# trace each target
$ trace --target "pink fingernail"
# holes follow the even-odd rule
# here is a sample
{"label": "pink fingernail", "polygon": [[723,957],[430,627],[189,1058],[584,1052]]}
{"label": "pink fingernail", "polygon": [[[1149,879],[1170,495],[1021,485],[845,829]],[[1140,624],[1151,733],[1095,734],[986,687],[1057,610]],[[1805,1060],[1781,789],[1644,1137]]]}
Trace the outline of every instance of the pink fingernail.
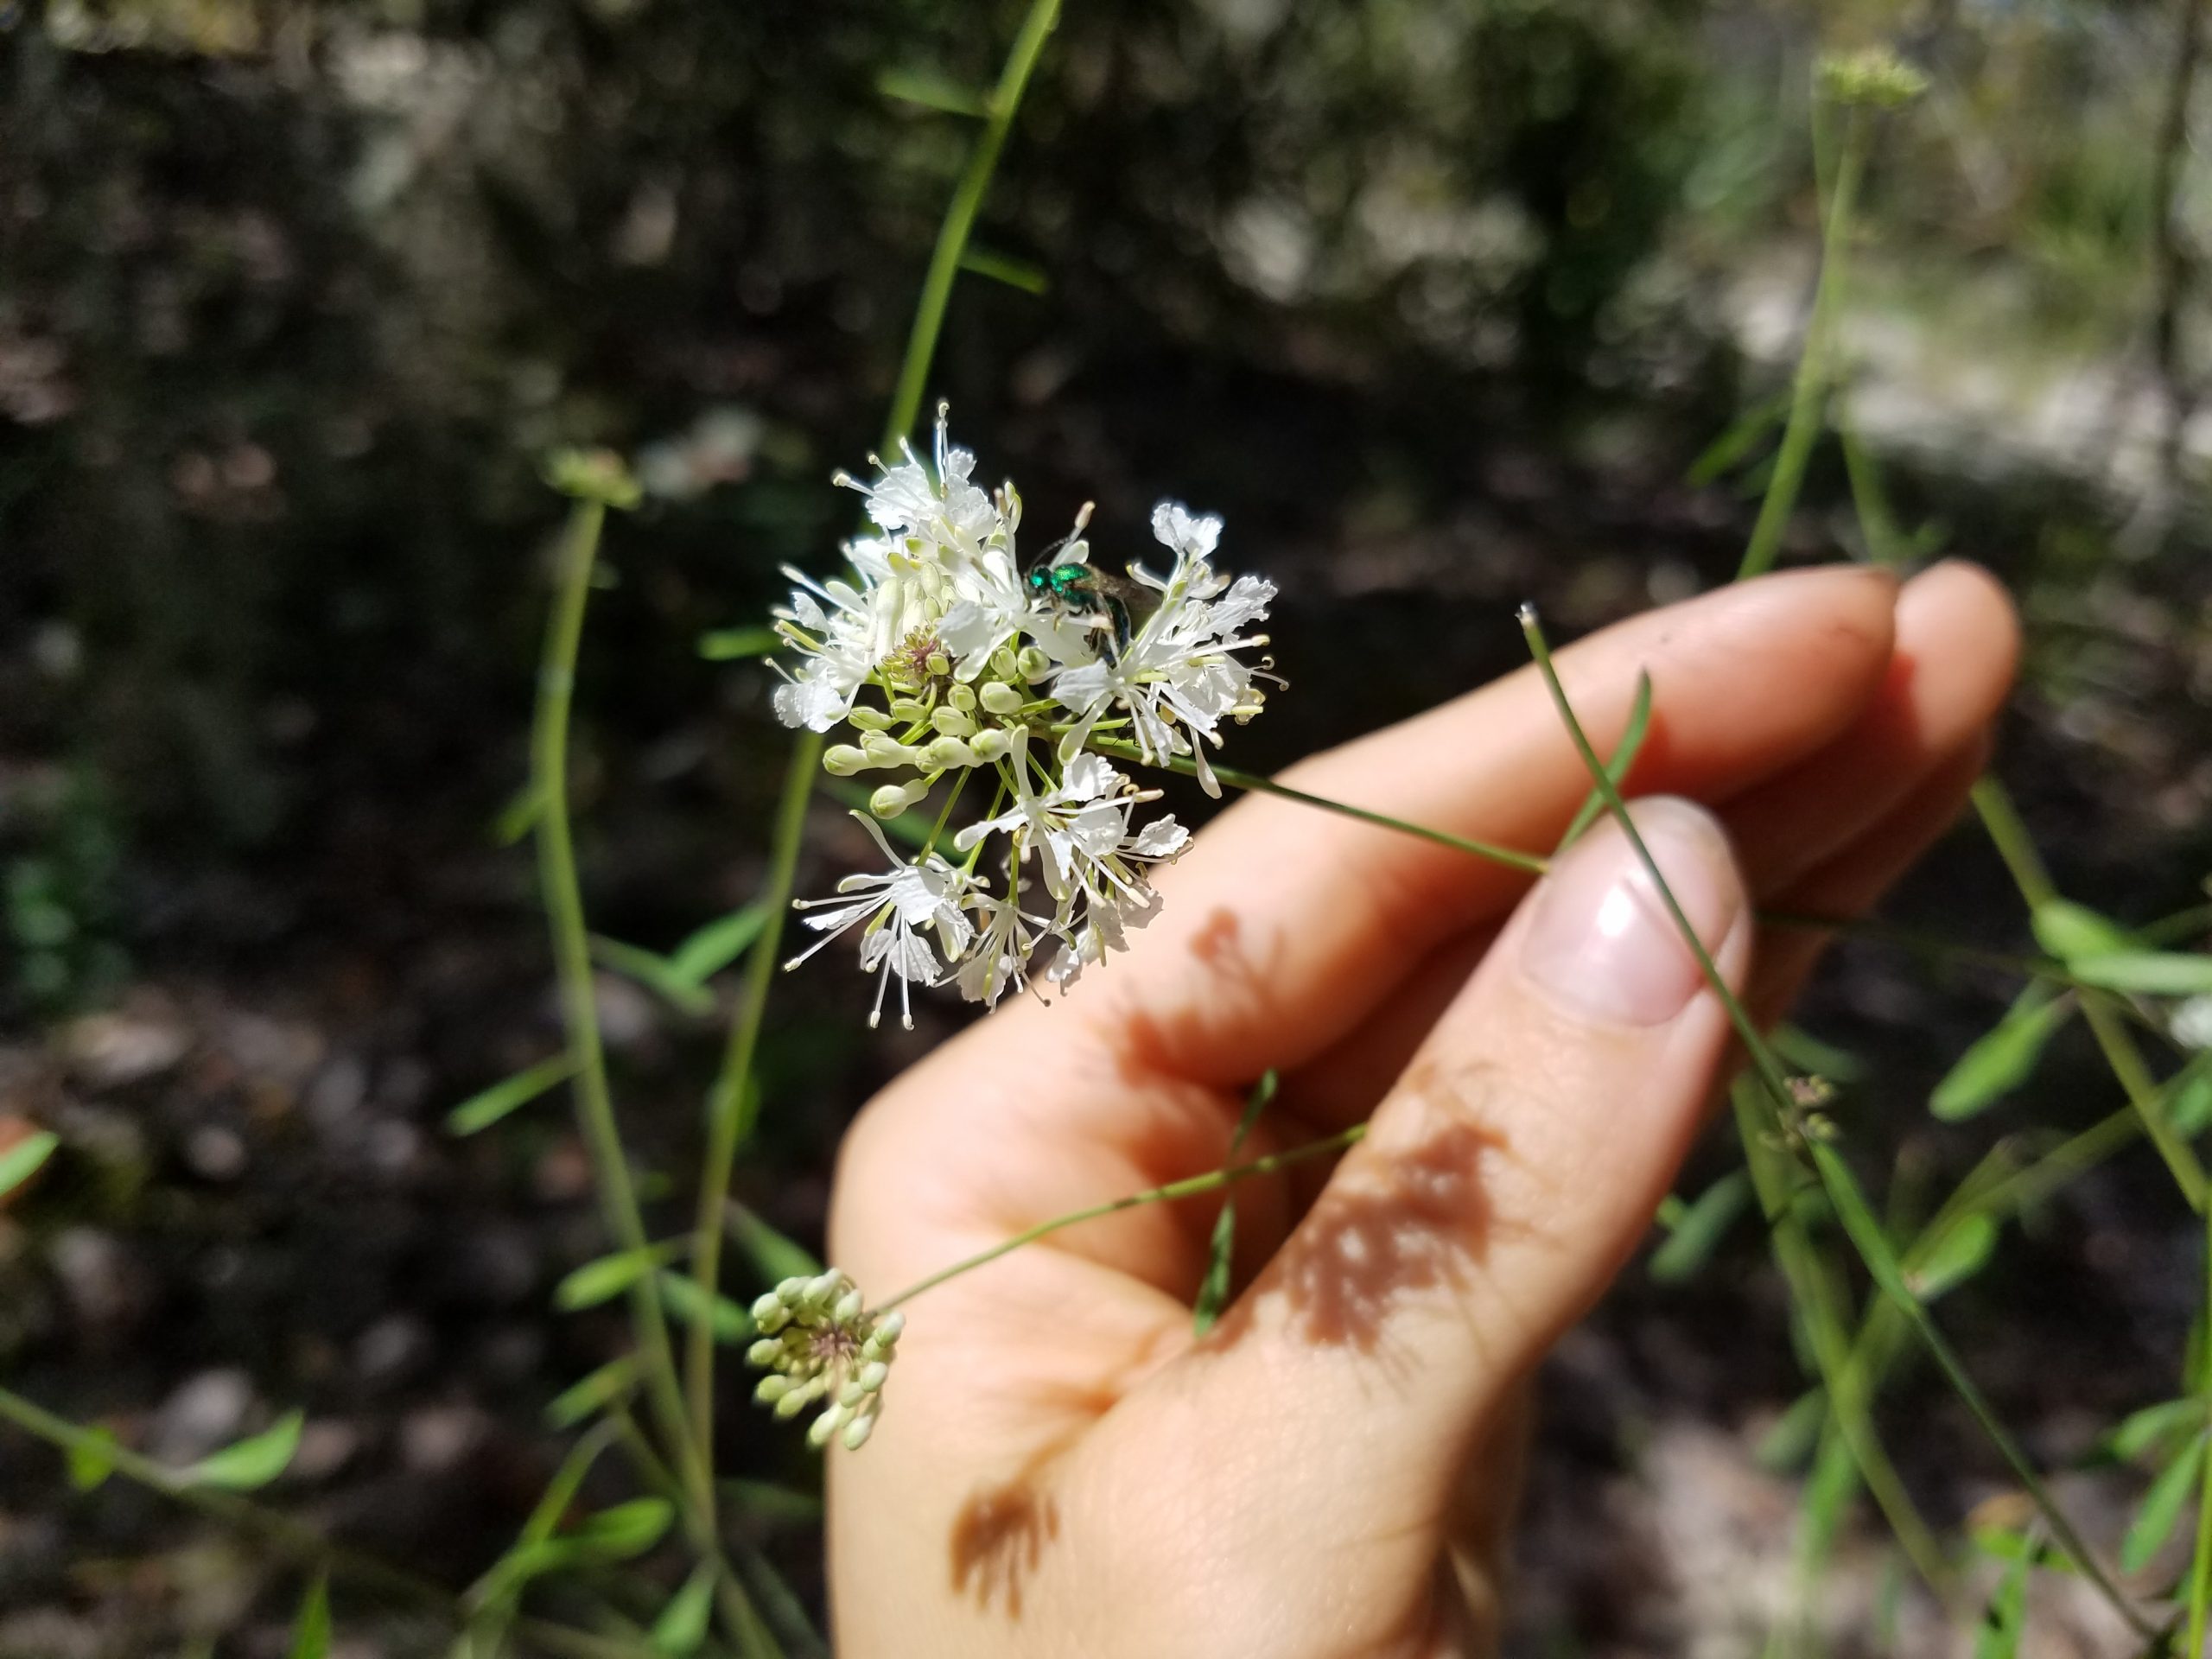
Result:
{"label": "pink fingernail", "polygon": [[[1660,1025],[1682,1012],[1703,982],[1703,973],[1633,847],[1610,818],[1593,828],[1554,868],[1538,894],[1522,947],[1522,969],[1554,1000],[1595,1023],[1637,1027]],[[1634,804],[1633,820],[1676,899],[1708,951],[1717,950],[1745,905],[1743,892],[1724,833],[1710,815],[1685,800],[1656,797]]]}

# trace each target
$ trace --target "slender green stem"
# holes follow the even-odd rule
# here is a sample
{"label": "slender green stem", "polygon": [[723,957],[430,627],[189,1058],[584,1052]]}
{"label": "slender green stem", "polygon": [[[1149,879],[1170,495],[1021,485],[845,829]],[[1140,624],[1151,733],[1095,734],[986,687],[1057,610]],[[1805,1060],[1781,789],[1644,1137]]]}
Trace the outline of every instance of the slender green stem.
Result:
{"label": "slender green stem", "polygon": [[[434,1582],[334,1544],[312,1529],[234,1493],[194,1485],[187,1476],[0,1388],[0,1419],[57,1449],[101,1462],[124,1478],[193,1509],[245,1535],[259,1538],[282,1555],[422,1609],[456,1630],[466,1626],[467,1616],[456,1594]],[[550,1651],[577,1655],[579,1659],[653,1659],[648,1649],[601,1638],[542,1620],[518,1621],[517,1628]]]}
{"label": "slender green stem", "polygon": [[[607,1229],[620,1250],[644,1252],[651,1246],[614,1112],[598,1020],[593,969],[569,813],[567,764],[569,721],[583,622],[606,508],[601,501],[581,499],[573,506],[560,555],[556,597],[549,619],[540,671],[532,736],[532,779],[539,803],[536,831],[543,898],[550,925],[564,1024],[577,1070],[574,1085],[579,1122],[593,1162],[595,1184]],[[689,1472],[695,1491],[712,1482],[701,1447],[691,1446],[668,1329],[650,1274],[631,1290],[630,1306],[658,1423]]]}
{"label": "slender green stem", "polygon": [[[1760,908],[1753,913],[1763,925],[1833,931],[1894,944],[1921,954],[1986,966],[2026,978],[2038,979],[2082,989],[2091,989],[2056,960],[1967,945],[1916,931],[1868,918],[1837,917]],[[1225,785],[1250,792],[1268,794],[1427,841],[1526,873],[1542,874],[1551,861],[1541,855],[1473,839],[1297,789],[1269,779],[1230,768],[1214,766],[1214,775]],[[1134,762],[1158,766],[1185,776],[1196,776],[1195,764],[1186,756],[1147,759],[1138,747],[1120,741],[1092,739],[1087,747]]]}
{"label": "slender green stem", "polygon": [[1523,607],[1521,620],[1533,655],[1581,757],[1712,989],[1721,1001],[1774,1105],[1777,1127],[1804,1145],[1844,1230],[1876,1283],[1904,1313],[1967,1409],[2013,1471],[2050,1526],[2055,1539],[2139,1636],[2150,1637],[2152,1628],[2109,1576],[2056,1502],[1904,1278],[1891,1246],[1842,1159],[1815,1134],[1807,1133],[1790,1096],[1782,1065],[1684,912],[1568,702],[1533,607]]}
{"label": "slender green stem", "polygon": [[[721,1214],[739,1150],[748,1130],[750,1085],[795,876],[806,812],[824,747],[821,734],[808,731],[793,745],[769,856],[766,925],[753,945],[723,1063],[709,1096],[708,1133],[695,1216],[692,1280],[708,1306],[718,1293],[721,1252]],[[923,284],[883,436],[887,452],[910,431],[918,416],[961,259],[993,177],[1001,151],[1046,39],[1058,20],[1060,0],[1033,0],[1004,65],[982,125],[943,220]],[[716,1351],[709,1322],[702,1319],[690,1332],[684,1361],[690,1435],[709,1465],[713,1456]],[[711,1525],[715,1502],[710,1468],[701,1503]]]}
{"label": "slender green stem", "polygon": [[[2201,1656],[2204,1651],[2208,1610],[2212,1607],[2212,1468],[2201,1477],[2197,1523],[2190,1574],[2184,1654]],[[2205,1237],[2205,1329],[2212,1341],[2212,1206],[2207,1207]],[[2212,1375],[2209,1375],[2204,1385],[2207,1412],[2212,1414]]]}
{"label": "slender green stem", "polygon": [[[748,1134],[754,1109],[751,1080],[771,988],[779,963],[785,918],[790,906],[807,810],[818,772],[823,739],[809,731],[794,745],[779,804],[762,902],[766,920],[747,958],[739,1009],[732,1024],[724,1061],[709,1096],[707,1134],[693,1232],[691,1276],[702,1307],[712,1308],[718,1295],[723,1236],[721,1217],[738,1150]],[[714,1441],[716,1349],[712,1319],[696,1320],[688,1334],[684,1374],[692,1440],[710,1460]],[[710,1522],[715,1512],[710,1495],[705,1512]]]}
{"label": "slender green stem", "polygon": [[[2083,1015],[2110,1069],[2192,1209],[2207,1211],[2205,1173],[2192,1148],[2167,1124],[2160,1090],[2121,1016],[2120,1005],[2107,993],[2085,987],[2081,996]],[[2059,892],[2005,786],[1994,775],[1986,775],[1974,785],[1970,798],[1989,836],[2031,912],[2060,899]]]}
{"label": "slender green stem", "polygon": [[[1213,774],[1223,784],[1246,791],[1267,794],[1416,837],[1526,873],[1542,874],[1549,867],[1544,856],[1465,837],[1299,790],[1259,775],[1215,766]],[[1198,776],[1196,766],[1189,756],[1149,757],[1134,743],[1094,738],[1085,747],[1116,757],[1163,767],[1186,776]]]}
{"label": "slender green stem", "polygon": [[457,1598],[435,1583],[340,1548],[309,1528],[233,1493],[195,1485],[185,1472],[174,1470],[49,1411],[10,1390],[0,1389],[0,1419],[67,1453],[102,1463],[125,1478],[198,1510],[238,1531],[259,1537],[294,1560],[324,1567],[367,1586],[455,1620],[459,1616]]}
{"label": "slender green stem", "polygon": [[1762,574],[1773,567],[1819,429],[1828,380],[1828,359],[1834,321],[1844,281],[1850,223],[1868,146],[1869,129],[1864,115],[1854,107],[1847,113],[1845,137],[1823,227],[1821,264],[1804,346],[1796,371],[1791,404],[1773,473],[1738,575],[1739,580]]}
{"label": "slender green stem", "polygon": [[947,1281],[971,1271],[1058,1230],[1138,1206],[1204,1195],[1250,1178],[1269,1174],[1310,1160],[1342,1151],[1363,1138],[1368,1128],[1363,1122],[1329,1137],[1243,1163],[1197,1175],[1052,1218],[925,1278],[880,1305],[875,1312],[887,1312]]}
{"label": "slender green stem", "polygon": [[[785,1659],[780,1647],[752,1605],[727,1557],[718,1535],[694,1535],[690,1538],[701,1558],[715,1573],[715,1594],[717,1613],[744,1659]],[[651,1490],[670,1499],[681,1512],[689,1512],[688,1495],[624,1405],[613,1407],[607,1421],[621,1443],[641,1481]]]}
{"label": "slender green stem", "polygon": [[1916,1570],[1940,1599],[1948,1601],[1954,1591],[1954,1574],[1936,1538],[1917,1510],[1871,1422],[1871,1376],[1852,1350],[1833,1286],[1812,1238],[1796,1211],[1791,1187],[1792,1164],[1783,1154],[1765,1144],[1766,1123],[1757,1112],[1750,1090],[1739,1086],[1732,1094],[1736,1126],[1775,1250],[1814,1356],[1815,1370],[1827,1392],[1831,1425],[1842,1439],[1867,1487]]}
{"label": "slender green stem", "polygon": [[963,253],[995,172],[998,158],[1046,40],[1057,23],[1060,0],[1033,0],[988,104],[984,122],[941,226],[920,295],[886,429],[886,449],[908,432],[919,411],[937,342]]}

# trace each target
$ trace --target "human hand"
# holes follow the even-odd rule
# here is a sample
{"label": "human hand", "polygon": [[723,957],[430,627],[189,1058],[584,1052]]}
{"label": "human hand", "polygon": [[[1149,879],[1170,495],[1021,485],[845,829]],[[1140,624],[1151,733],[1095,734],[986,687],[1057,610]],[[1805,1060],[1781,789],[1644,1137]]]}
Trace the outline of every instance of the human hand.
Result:
{"label": "human hand", "polygon": [[[863,1452],[830,1458],[830,1561],[839,1650],[851,1659],[1035,1656],[1311,1659],[1486,1653],[1496,1640],[1499,1554],[1510,1524],[1531,1371],[1631,1254],[1704,1119],[1731,1046],[1725,1014],[1615,825],[1596,825],[1526,899],[1527,877],[1427,842],[1262,796],[1229,810],[1163,877],[1160,918],[1058,1005],[1011,1004],[915,1066],[870,1104],[846,1141],[833,1211],[830,1258],[878,1297],[1058,1214],[1222,1166],[1248,1087],[1272,1067],[1282,1087],[1246,1146],[1255,1155],[1373,1121],[1368,1137],[1330,1170],[1317,1162],[1237,1185],[1236,1301],[1203,1340],[1191,1328],[1219,1198],[1136,1208],[1065,1230],[934,1289],[913,1306],[880,1425]],[[1779,1012],[1812,963],[1819,935],[1757,928],[1749,905],[1841,916],[1862,911],[1952,820],[1981,764],[2017,651],[2011,607],[1986,575],[1953,563],[1905,586],[1863,568],[1773,576],[1629,620],[1559,654],[1568,696],[1602,753],[1625,727],[1640,668],[1654,680],[1652,724],[1631,781],[1637,823],[1721,970],[1764,1018]],[[1300,788],[1467,836],[1541,852],[1560,836],[1590,781],[1538,678],[1528,670],[1286,773]]]}

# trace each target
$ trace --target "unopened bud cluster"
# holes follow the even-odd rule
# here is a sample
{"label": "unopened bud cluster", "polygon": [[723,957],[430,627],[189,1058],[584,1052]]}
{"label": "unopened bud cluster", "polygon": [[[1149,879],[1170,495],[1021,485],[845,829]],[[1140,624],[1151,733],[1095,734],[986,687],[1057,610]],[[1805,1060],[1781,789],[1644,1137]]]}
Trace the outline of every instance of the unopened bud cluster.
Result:
{"label": "unopened bud cluster", "polygon": [[749,1363],[769,1372],[755,1389],[755,1398],[783,1419],[795,1418],[819,1402],[828,1404],[807,1431],[810,1443],[819,1448],[840,1435],[847,1449],[857,1451],[868,1440],[880,1409],[881,1393],[905,1320],[900,1313],[869,1313],[860,1291],[842,1271],[832,1268],[819,1275],[789,1278],[756,1300],[751,1311],[760,1336],[747,1351]]}
{"label": "unopened bud cluster", "polygon": [[1896,108],[1921,96],[1929,86],[1927,76],[1884,45],[1851,52],[1824,54],[1816,65],[1817,79],[1822,93],[1834,102],[1883,109]]}
{"label": "unopened bud cluster", "polygon": [[[1165,575],[1128,563],[1126,578],[1091,566],[1085,507],[1071,536],[1026,561],[1016,551],[1021,500],[1011,482],[989,493],[969,480],[975,455],[950,445],[942,406],[930,462],[908,451],[869,483],[840,479],[864,493],[875,531],[845,546],[849,574],[821,582],[789,570],[798,587],[777,625],[795,655],[774,703],[785,723],[837,735],[823,750],[824,768],[838,778],[870,778],[865,823],[888,868],[845,877],[831,898],[798,902],[823,943],[859,926],[862,969],[880,974],[873,1026],[894,977],[911,1027],[911,985],[956,982],[967,999],[994,1005],[1008,988],[1024,988],[1040,951],[1046,981],[1063,985],[1114,950],[1156,909],[1151,868],[1179,855],[1189,836],[1170,816],[1136,823],[1135,810],[1157,798],[1109,764],[1108,753],[1157,766],[1185,760],[1210,793],[1219,793],[1206,751],[1263,707],[1268,664],[1240,657],[1268,643],[1251,626],[1263,620],[1275,588],[1258,577],[1230,578],[1211,566],[1222,521],[1165,501],[1154,509],[1152,532],[1174,559]],[[944,802],[925,849],[895,854],[875,821],[912,813],[935,792]],[[951,823],[955,798],[965,801],[964,823]]]}

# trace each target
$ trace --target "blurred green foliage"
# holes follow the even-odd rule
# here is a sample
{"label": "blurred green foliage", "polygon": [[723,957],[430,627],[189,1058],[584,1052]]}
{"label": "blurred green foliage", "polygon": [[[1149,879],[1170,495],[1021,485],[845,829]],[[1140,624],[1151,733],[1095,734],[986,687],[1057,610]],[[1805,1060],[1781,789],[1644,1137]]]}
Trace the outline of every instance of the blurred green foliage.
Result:
{"label": "blurred green foliage", "polygon": [[[949,181],[1014,9],[696,0],[332,0],[281,7],[221,0],[70,0],[10,17],[0,143],[0,644],[60,623],[83,658],[73,675],[13,673],[3,734],[36,752],[83,754],[144,823],[253,846],[301,822],[335,776],[388,787],[456,738],[470,709],[508,730],[551,511],[535,475],[549,448],[595,442],[632,452],[652,500],[628,624],[677,640],[756,615],[782,559],[819,560],[844,524],[825,459],[864,449]],[[1437,442],[1586,429],[1621,405],[1686,410],[1678,467],[1746,401],[1762,305],[1793,298],[1815,201],[1806,116],[1812,58],[1822,48],[1891,41],[1931,76],[1923,105],[1885,128],[1857,278],[1865,306],[1960,357],[2025,358],[2031,387],[2076,352],[2136,353],[2150,322],[2158,118],[2173,32],[2169,10],[2140,3],[1719,3],[1718,0],[1383,0],[1340,8],[1267,0],[1115,0],[1070,10],[1033,89],[978,237],[977,270],[957,300],[938,379],[991,429],[1111,489],[1111,448],[1071,405],[1146,409],[1155,446],[1227,447],[1174,419],[1178,388],[1255,372],[1398,409]],[[1291,515],[1322,433],[1253,411],[1276,454],[1248,455],[1230,484]],[[666,673],[601,705],[624,710],[710,694],[711,679]],[[2185,226],[2209,211],[2195,185],[2177,195]],[[1986,464],[1950,431],[1961,474]]]}

